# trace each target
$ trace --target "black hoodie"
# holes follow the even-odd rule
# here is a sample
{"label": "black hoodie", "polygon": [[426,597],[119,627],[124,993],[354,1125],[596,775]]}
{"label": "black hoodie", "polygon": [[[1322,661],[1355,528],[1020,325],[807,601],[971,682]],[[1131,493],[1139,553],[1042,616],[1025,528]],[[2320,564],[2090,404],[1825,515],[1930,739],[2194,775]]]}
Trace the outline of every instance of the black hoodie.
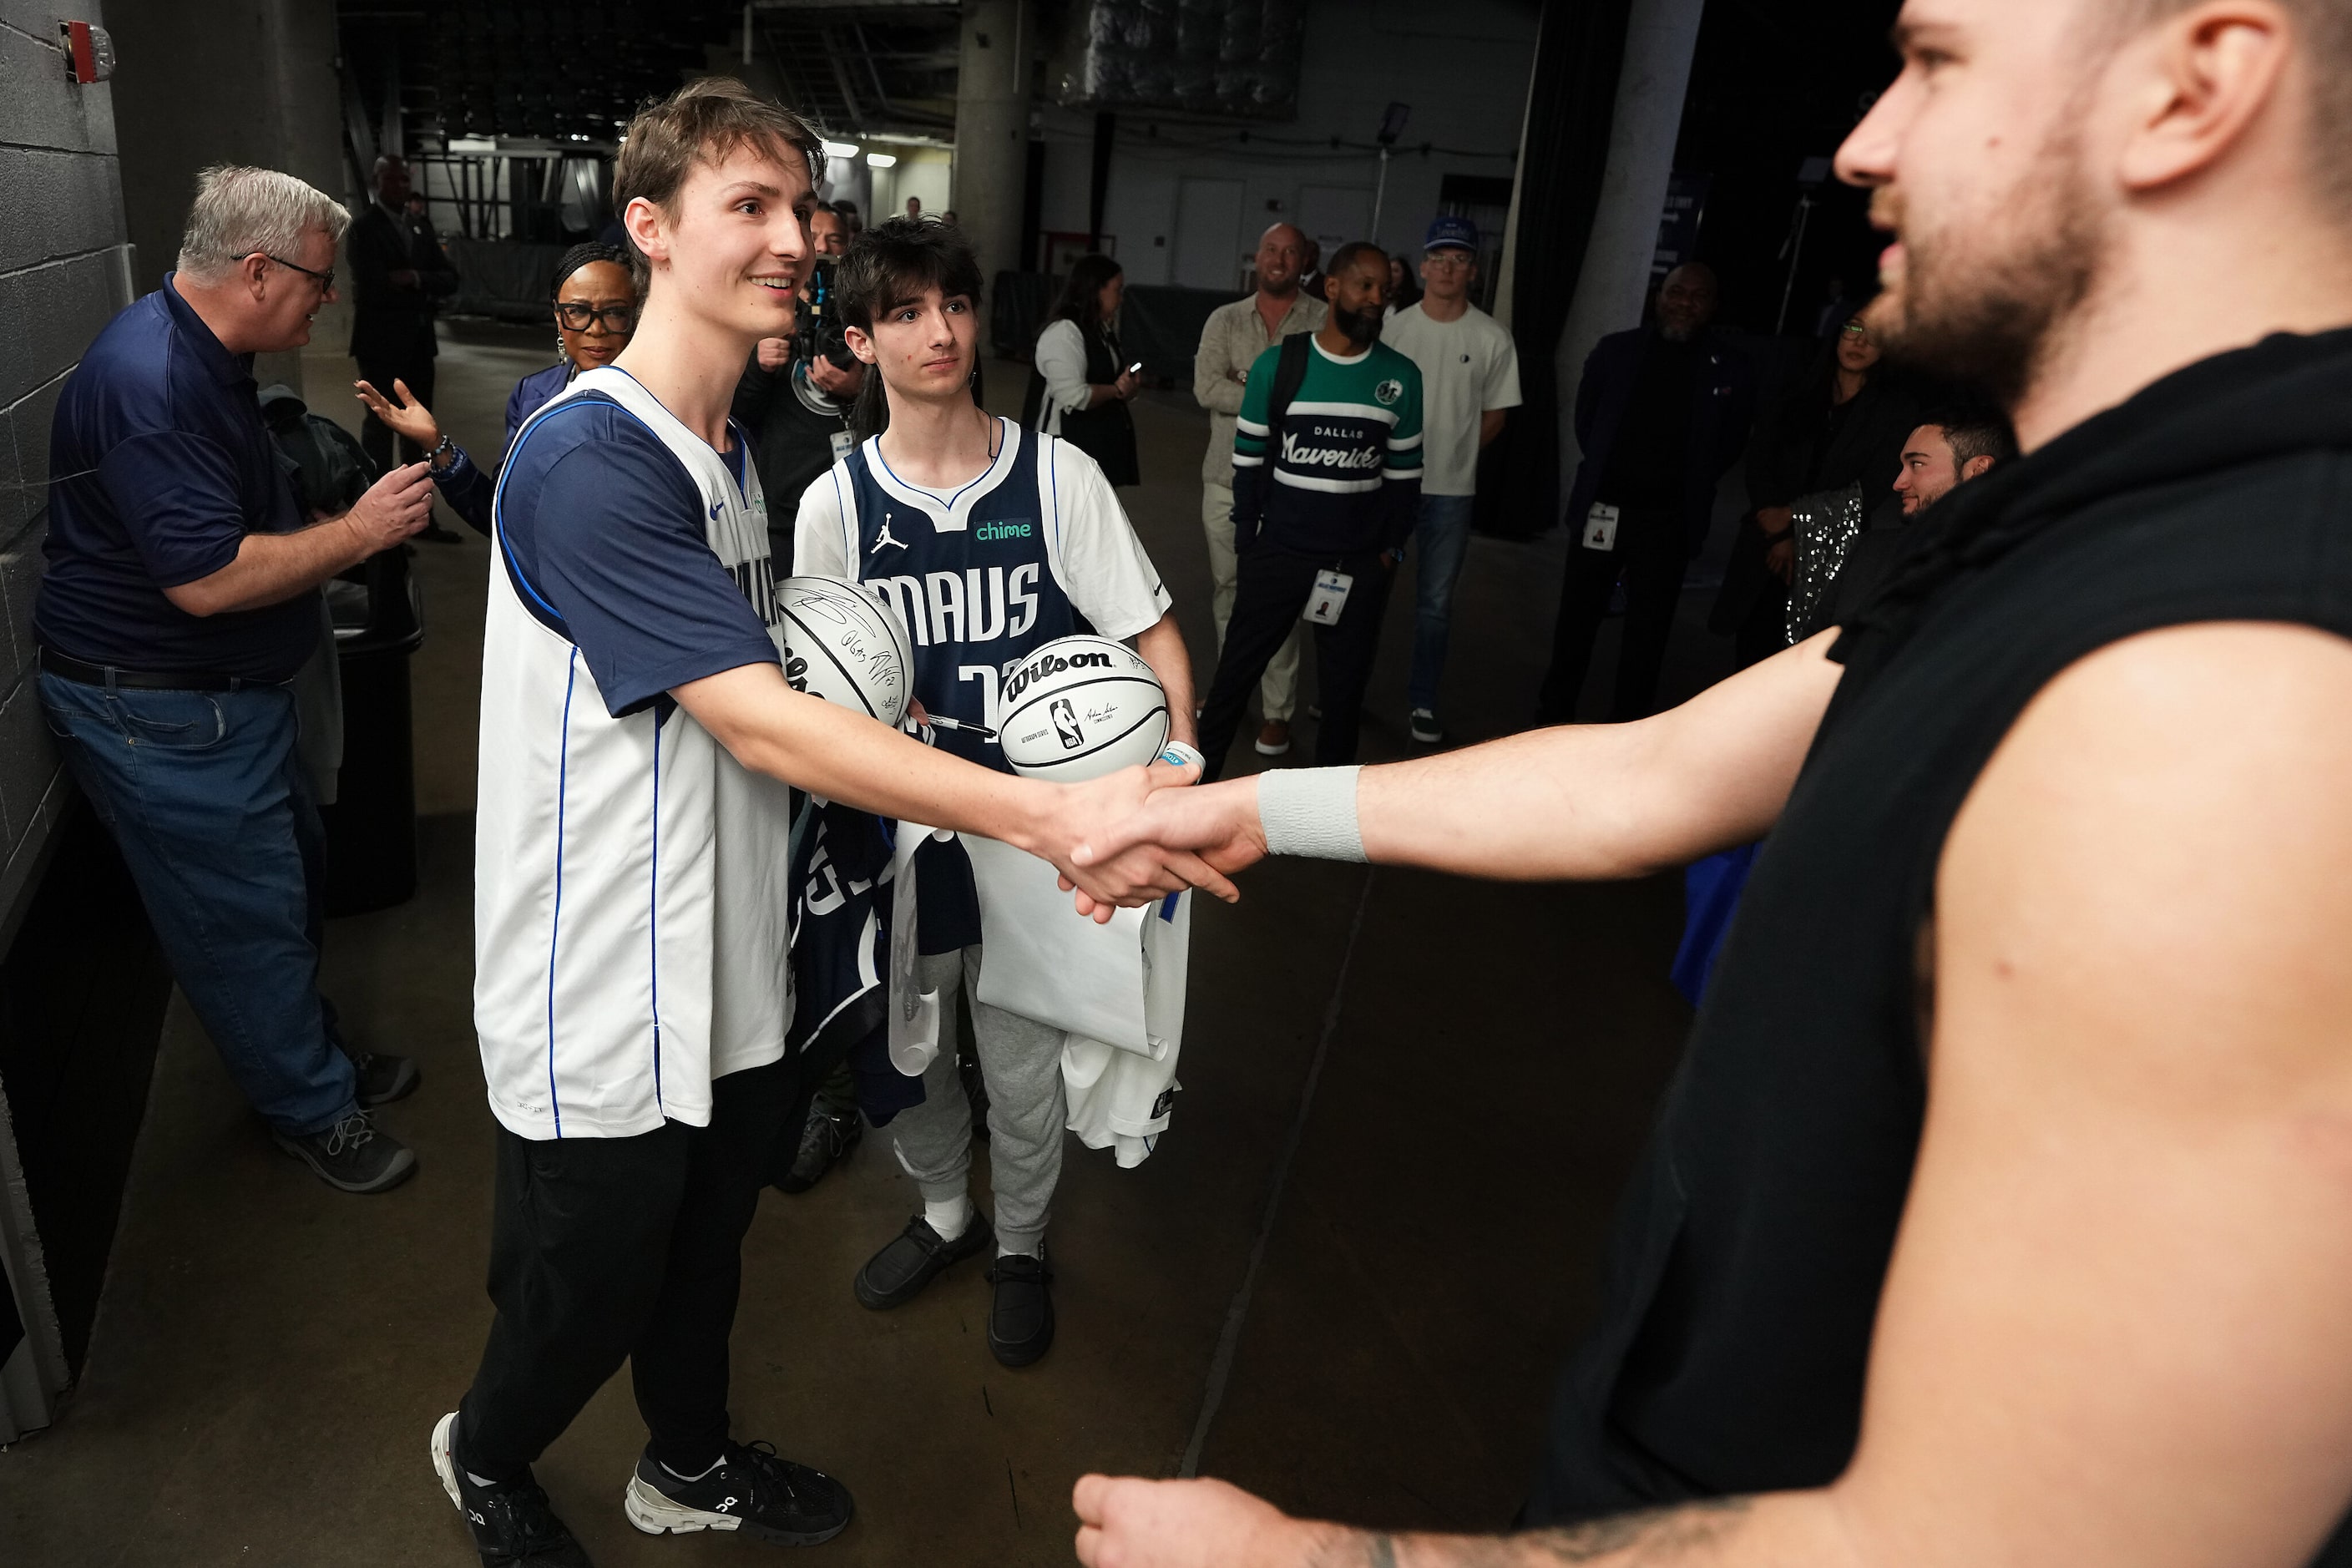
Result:
{"label": "black hoodie", "polygon": [[[2221,619],[2290,622],[2352,637],[2352,331],[2272,339],[2179,372],[2020,461],[1961,488],[1916,527],[1919,537],[1835,647],[1847,670],[1779,825],[1760,853],[1653,1140],[1619,1215],[1605,1312],[1562,1380],[1549,1454],[1527,1511],[1529,1523],[1560,1522],[1696,1497],[1824,1486],[1846,1468],[1857,1436],[1872,1323],[1918,1148],[1926,1093],[1915,950],[1951,820],[2023,707],[2057,674],[2104,645],[2165,626]],[[2352,1536],[2342,1530],[2316,1562],[2352,1565]]]}

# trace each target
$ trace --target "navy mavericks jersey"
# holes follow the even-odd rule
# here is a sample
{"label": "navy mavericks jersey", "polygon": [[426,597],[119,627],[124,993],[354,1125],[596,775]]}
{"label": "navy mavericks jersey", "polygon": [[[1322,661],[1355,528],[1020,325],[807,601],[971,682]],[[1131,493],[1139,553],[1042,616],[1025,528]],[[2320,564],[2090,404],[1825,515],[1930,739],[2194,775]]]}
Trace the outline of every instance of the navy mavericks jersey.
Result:
{"label": "navy mavericks jersey", "polygon": [[[1059,516],[1047,514],[1052,488],[1040,485],[1039,453],[1053,447],[1000,420],[1002,448],[987,471],[950,496],[909,486],[889,472],[875,441],[860,445],[834,470],[856,519],[856,577],[898,611],[915,647],[914,696],[930,714],[995,730],[1002,681],[1017,662],[1047,642],[1087,629],[1056,573]],[[940,728],[938,746],[980,764],[1009,772],[995,742],[972,731]]]}

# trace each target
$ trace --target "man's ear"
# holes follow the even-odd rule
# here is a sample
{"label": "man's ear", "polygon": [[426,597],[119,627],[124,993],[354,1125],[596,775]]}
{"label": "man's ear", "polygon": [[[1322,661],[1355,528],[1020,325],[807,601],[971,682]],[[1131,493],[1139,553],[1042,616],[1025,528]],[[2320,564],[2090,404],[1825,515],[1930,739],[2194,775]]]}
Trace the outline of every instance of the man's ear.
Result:
{"label": "man's ear", "polygon": [[257,252],[241,258],[238,264],[238,271],[250,297],[257,305],[267,297],[268,275],[274,264],[265,256]]}
{"label": "man's ear", "polygon": [[1976,479],[1990,470],[1995,465],[1995,459],[1987,454],[1969,458],[1959,468],[1959,480],[1963,483]]}
{"label": "man's ear", "polygon": [[646,257],[649,264],[658,265],[669,261],[666,220],[660,209],[644,197],[635,197],[629,202],[622,216],[623,226],[638,251]]}
{"label": "man's ear", "polygon": [[2135,108],[2118,173],[2127,189],[2148,193],[2200,173],[2223,160],[2276,99],[2294,34],[2288,16],[2273,0],[2208,0],[2156,26],[2143,45],[2145,58],[2134,67],[2140,78],[2129,89]]}
{"label": "man's ear", "polygon": [[869,335],[863,329],[845,324],[843,329],[845,343],[861,363],[870,365],[878,363],[878,354]]}

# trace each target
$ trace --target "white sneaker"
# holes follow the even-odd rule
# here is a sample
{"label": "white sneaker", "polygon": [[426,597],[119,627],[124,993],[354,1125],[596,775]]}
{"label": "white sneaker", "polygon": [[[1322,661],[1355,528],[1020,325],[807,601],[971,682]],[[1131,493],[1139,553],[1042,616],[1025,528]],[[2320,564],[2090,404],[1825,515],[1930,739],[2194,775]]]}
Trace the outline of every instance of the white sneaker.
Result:
{"label": "white sneaker", "polygon": [[1411,738],[1418,743],[1435,744],[1443,741],[1444,733],[1433,710],[1424,707],[1411,710],[1409,727]]}

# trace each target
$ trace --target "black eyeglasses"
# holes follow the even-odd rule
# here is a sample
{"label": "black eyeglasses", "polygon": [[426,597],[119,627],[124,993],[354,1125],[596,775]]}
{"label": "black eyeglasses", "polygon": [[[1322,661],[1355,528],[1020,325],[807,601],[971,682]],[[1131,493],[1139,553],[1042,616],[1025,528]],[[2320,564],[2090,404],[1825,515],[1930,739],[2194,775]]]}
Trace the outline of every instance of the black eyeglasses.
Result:
{"label": "black eyeglasses", "polygon": [[589,333],[593,326],[596,331],[616,334],[626,334],[632,332],[638,309],[631,303],[597,308],[583,303],[564,302],[554,306],[556,317],[562,327],[575,332]]}
{"label": "black eyeglasses", "polygon": [[321,293],[333,292],[337,277],[332,269],[322,272],[309,268],[264,251],[265,258],[278,265],[312,279],[320,284]]}

